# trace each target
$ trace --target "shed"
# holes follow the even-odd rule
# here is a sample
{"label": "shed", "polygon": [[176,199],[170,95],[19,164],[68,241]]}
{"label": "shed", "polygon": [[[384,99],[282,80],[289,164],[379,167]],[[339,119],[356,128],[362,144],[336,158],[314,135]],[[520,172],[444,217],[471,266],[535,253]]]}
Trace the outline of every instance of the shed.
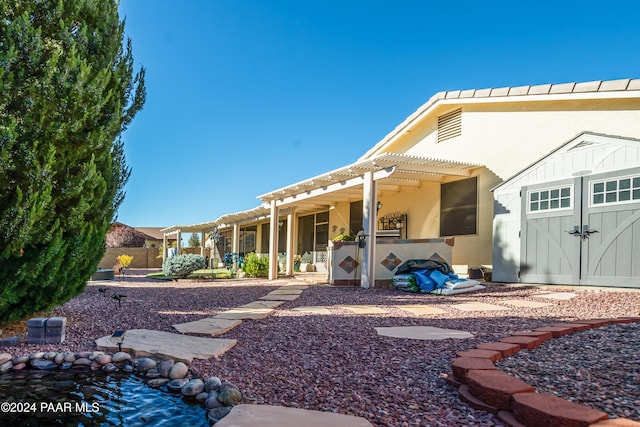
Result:
{"label": "shed", "polygon": [[512,282],[625,287],[640,288],[640,139],[587,132],[583,132],[494,188],[493,253],[493,281]]}

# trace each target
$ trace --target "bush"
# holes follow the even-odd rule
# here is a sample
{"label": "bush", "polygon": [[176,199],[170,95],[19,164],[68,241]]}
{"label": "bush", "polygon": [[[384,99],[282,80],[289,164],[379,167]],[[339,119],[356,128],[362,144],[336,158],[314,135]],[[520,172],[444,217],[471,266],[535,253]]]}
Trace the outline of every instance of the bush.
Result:
{"label": "bush", "polygon": [[244,257],[243,270],[247,276],[254,277],[267,277],[269,270],[269,258],[266,256],[259,256],[253,252],[248,254]]}
{"label": "bush", "polygon": [[343,241],[355,241],[355,236],[341,234],[332,239],[334,242]]}
{"label": "bush", "polygon": [[184,254],[171,257],[166,260],[163,265],[163,273],[167,276],[176,276],[180,278],[186,278],[188,275],[197,270],[206,268],[206,262],[204,257],[200,255],[190,254]]}

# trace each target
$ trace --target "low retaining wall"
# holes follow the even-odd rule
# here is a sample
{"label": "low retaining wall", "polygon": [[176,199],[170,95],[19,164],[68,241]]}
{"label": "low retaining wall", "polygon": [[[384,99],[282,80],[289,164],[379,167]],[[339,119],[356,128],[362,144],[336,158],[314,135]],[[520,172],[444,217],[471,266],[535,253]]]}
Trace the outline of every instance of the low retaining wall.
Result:
{"label": "low retaining wall", "polygon": [[[376,243],[375,268],[376,285],[389,285],[392,278],[398,266],[403,262],[410,259],[427,259],[435,255],[450,263],[452,259],[453,239],[434,238],[430,239],[404,239],[378,238]],[[362,257],[363,250],[358,247],[358,243],[353,241],[344,241],[340,242],[329,242],[328,251],[329,263],[329,282],[334,285],[347,285],[356,286],[360,284]]]}

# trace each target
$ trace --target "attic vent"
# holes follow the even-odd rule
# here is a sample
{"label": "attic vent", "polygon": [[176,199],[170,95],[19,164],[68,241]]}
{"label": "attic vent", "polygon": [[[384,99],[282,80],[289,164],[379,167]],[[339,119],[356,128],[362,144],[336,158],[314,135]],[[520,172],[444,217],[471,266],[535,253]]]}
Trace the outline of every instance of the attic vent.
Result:
{"label": "attic vent", "polygon": [[461,135],[461,109],[458,109],[445,114],[438,117],[438,125],[437,142],[441,142],[445,140],[453,138]]}

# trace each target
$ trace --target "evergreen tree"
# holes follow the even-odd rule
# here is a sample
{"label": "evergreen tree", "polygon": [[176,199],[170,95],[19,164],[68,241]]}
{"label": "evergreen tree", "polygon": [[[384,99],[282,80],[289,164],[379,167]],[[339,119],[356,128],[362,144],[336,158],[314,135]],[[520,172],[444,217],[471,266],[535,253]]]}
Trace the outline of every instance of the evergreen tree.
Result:
{"label": "evergreen tree", "polygon": [[144,68],[134,74],[131,40],[124,38],[124,23],[118,16],[118,0],[13,0],[0,3],[0,320],[12,320],[59,305],[81,292],[104,254],[106,233],[124,196],[123,188],[131,170],[126,165],[120,136],[143,105],[145,99]]}
{"label": "evergreen tree", "polygon": [[198,234],[194,233],[192,233],[188,241],[189,247],[199,247],[201,242],[199,237]]}

